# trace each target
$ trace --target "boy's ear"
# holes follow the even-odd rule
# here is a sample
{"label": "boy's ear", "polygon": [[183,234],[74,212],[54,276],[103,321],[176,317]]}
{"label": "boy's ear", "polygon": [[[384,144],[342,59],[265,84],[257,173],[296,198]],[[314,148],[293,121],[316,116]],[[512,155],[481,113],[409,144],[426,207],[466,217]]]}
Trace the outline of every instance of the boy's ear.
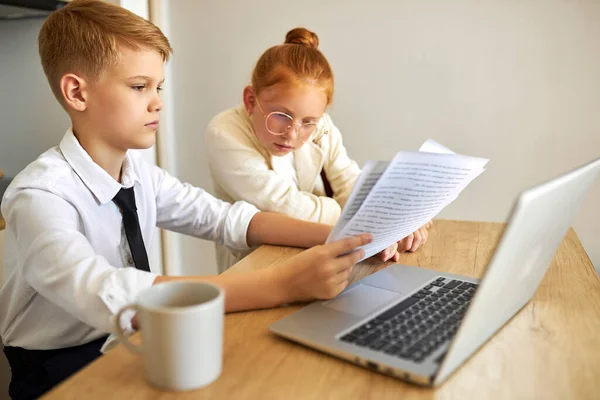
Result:
{"label": "boy's ear", "polygon": [[254,108],[256,105],[256,94],[254,89],[251,85],[244,87],[243,96],[243,100],[245,108],[250,116],[253,112]]}
{"label": "boy's ear", "polygon": [[76,111],[84,111],[87,107],[87,86],[84,79],[74,74],[70,73],[63,76],[60,82],[60,89],[66,106]]}

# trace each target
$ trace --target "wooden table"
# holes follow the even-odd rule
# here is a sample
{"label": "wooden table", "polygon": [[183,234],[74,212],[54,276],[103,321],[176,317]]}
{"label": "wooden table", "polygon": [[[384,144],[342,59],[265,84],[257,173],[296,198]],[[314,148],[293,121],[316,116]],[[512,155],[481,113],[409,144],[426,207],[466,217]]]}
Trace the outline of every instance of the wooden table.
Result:
{"label": "wooden table", "polygon": [[[48,395],[49,399],[255,399],[548,399],[600,399],[600,281],[574,230],[569,230],[532,301],[438,389],[421,388],[362,368],[279,338],[268,331],[268,325],[297,310],[298,306],[231,314],[225,318],[224,362],[222,374],[216,382],[206,388],[191,392],[175,393],[159,391],[144,383],[142,359],[119,346],[62,384]],[[501,235],[504,224],[449,221],[436,221],[427,244],[414,254],[404,254],[400,263],[475,277],[480,277]],[[298,249],[263,246],[231,269],[228,274],[270,266],[297,253]],[[360,279],[384,266],[376,260],[371,259],[355,266],[354,279]]]}

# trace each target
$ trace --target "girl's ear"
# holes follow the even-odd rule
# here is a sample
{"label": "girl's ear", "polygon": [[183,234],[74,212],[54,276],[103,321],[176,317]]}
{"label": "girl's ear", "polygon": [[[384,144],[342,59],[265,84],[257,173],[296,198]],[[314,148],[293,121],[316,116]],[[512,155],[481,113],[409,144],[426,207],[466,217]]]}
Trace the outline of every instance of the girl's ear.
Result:
{"label": "girl's ear", "polygon": [[244,88],[243,93],[243,101],[245,108],[249,115],[253,114],[254,108],[255,106],[256,108],[256,93],[254,88],[250,85]]}

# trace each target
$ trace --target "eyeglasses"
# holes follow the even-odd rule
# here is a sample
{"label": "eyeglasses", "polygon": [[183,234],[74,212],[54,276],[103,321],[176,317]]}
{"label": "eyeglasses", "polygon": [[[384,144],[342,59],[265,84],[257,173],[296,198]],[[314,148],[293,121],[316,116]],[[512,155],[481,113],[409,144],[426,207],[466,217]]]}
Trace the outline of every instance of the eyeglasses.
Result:
{"label": "eyeglasses", "polygon": [[271,134],[278,135],[284,135],[292,130],[293,125],[298,127],[297,133],[302,137],[309,137],[315,130],[319,126],[319,122],[312,121],[306,122],[295,122],[292,116],[282,112],[272,112],[266,115],[257,99],[258,106],[265,119],[265,124],[266,128]]}

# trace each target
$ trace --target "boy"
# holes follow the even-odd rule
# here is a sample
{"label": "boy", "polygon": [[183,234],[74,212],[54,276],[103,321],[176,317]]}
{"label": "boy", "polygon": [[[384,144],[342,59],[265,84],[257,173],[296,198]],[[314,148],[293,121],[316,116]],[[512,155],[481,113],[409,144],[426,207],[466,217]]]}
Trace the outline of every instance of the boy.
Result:
{"label": "boy", "polygon": [[[226,311],[270,307],[296,301],[333,297],[345,288],[353,264],[362,257],[362,251],[350,251],[372,239],[367,234],[320,246],[330,233],[330,226],[296,220],[279,214],[258,212],[256,208],[244,202],[230,204],[219,201],[202,190],[180,182],[158,167],[146,164],[137,153],[127,150],[147,148],[154,144],[162,104],[159,94],[163,80],[163,66],[172,52],[168,41],[157,27],[122,8],[95,0],[76,0],[47,17],[39,35],[39,50],[43,67],[53,93],[70,117],[72,124],[58,146],[44,153],[17,176],[6,192],[2,204],[2,213],[6,220],[6,253],[3,266],[5,281],[0,291],[0,332],[12,371],[9,393],[13,399],[36,398],[100,355],[100,349],[111,329],[111,317],[124,305],[132,301],[138,292],[154,284],[177,279],[195,279],[213,282],[226,289]],[[318,246],[282,263],[279,267],[247,273],[204,277],[165,277],[150,269],[144,244],[151,243],[155,226],[222,243],[233,248],[243,249],[265,243],[303,247]]]}

